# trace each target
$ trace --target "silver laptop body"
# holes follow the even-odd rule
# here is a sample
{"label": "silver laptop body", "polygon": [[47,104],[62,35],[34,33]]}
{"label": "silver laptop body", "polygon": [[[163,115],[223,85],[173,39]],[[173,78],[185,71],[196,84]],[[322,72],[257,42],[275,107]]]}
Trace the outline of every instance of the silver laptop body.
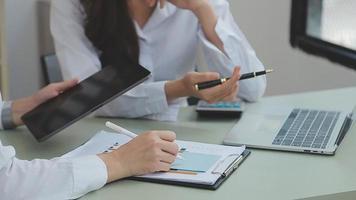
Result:
{"label": "silver laptop body", "polygon": [[353,115],[345,112],[320,110],[300,108],[292,108],[284,112],[276,112],[276,114],[264,113],[245,113],[238,123],[232,129],[226,136],[224,140],[224,145],[246,145],[247,147],[264,149],[310,153],[320,154],[333,155],[345,135],[351,126],[356,114]]}

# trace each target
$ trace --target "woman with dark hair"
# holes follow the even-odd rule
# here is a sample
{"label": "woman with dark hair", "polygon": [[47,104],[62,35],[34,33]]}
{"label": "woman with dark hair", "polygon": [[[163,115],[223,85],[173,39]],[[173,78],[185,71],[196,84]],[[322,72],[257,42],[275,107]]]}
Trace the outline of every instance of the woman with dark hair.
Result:
{"label": "woman with dark hair", "polygon": [[[65,79],[75,78],[84,79],[107,65],[115,65],[118,59],[129,59],[142,65],[152,72],[152,76],[149,80],[120,97],[98,111],[98,115],[107,116],[136,118],[141,117],[158,120],[176,120],[180,106],[185,104],[187,96],[194,96],[210,102],[215,102],[223,100],[230,101],[238,97],[248,101],[255,101],[264,94],[266,83],[265,76],[238,83],[239,74],[253,71],[264,70],[263,66],[256,56],[254,51],[236,24],[230,12],[228,0],[53,0],[51,14],[51,29],[62,71]],[[195,83],[216,79],[220,77],[233,77],[224,84],[209,89],[198,91],[194,88]],[[198,52],[202,52],[201,60],[205,62],[210,72],[201,73],[193,72],[197,65]]]}

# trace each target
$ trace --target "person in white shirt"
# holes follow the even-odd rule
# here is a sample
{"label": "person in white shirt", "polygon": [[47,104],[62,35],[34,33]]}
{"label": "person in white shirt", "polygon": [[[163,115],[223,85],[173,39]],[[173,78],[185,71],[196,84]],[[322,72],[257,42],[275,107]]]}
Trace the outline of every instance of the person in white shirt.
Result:
{"label": "person in white shirt", "polygon": [[[100,109],[96,115],[135,118],[142,117],[157,120],[176,120],[180,106],[187,103],[184,97],[194,96],[209,102],[216,102],[222,100],[231,101],[237,96],[247,101],[257,101],[264,93],[266,86],[266,77],[261,77],[236,83],[240,73],[239,69],[233,74],[234,68],[239,65],[242,73],[264,70],[264,67],[234,20],[227,0],[83,0],[53,0],[51,8],[51,31],[54,39],[56,51],[64,78],[69,79],[77,76],[82,80],[108,65],[114,65],[118,57],[128,57],[142,65],[152,72],[152,76],[149,80]],[[233,80],[213,88],[200,91],[194,89],[194,83],[232,76]],[[198,52],[203,52],[203,59],[211,72],[201,73],[192,72],[196,68]]]}
{"label": "person in white shirt", "polygon": [[[39,200],[46,200],[73,199],[78,198],[91,191],[96,190],[102,187],[107,183],[123,178],[135,175],[139,175],[159,171],[168,171],[178,152],[178,147],[174,142],[176,134],[168,131],[151,131],[142,134],[117,150],[109,153],[69,159],[59,158],[55,158],[51,160],[44,160],[38,159],[30,161],[20,160],[15,157],[15,151],[13,147],[9,146],[3,146],[0,140],[0,199],[9,200],[30,200],[34,199]],[[22,124],[21,116],[38,105],[77,84],[78,80],[72,80],[64,82],[49,85],[32,96],[11,102],[2,102],[0,96],[1,124],[0,122],[1,129],[7,129],[14,128]]]}

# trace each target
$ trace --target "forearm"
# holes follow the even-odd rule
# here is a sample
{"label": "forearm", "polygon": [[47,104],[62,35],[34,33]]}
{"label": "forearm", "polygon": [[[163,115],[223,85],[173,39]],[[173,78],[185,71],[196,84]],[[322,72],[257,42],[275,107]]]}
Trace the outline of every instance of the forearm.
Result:
{"label": "forearm", "polygon": [[0,178],[1,182],[0,187],[1,199],[75,199],[89,192],[100,188],[105,184],[107,176],[104,163],[100,159],[95,156],[88,156],[69,159],[65,159],[59,158],[51,160],[44,160],[38,159],[30,161],[21,160],[14,158],[1,168],[0,173]]}
{"label": "forearm", "polygon": [[217,15],[215,13],[214,9],[207,0],[206,3],[203,4],[193,11],[193,12],[197,17],[202,27],[204,33],[207,39],[212,43],[220,50],[224,53],[224,47],[223,43],[215,30],[216,24],[217,26],[218,19]]}
{"label": "forearm", "polygon": [[12,112],[12,117],[13,123],[17,126],[22,125],[23,123],[21,118],[28,110],[30,108],[34,107],[34,102],[32,98],[33,97],[26,97],[21,99],[13,101],[11,108]]}
{"label": "forearm", "polygon": [[20,125],[24,124],[23,123],[21,118],[23,115],[25,113],[34,106],[34,102],[32,97],[27,97],[25,98],[13,101],[14,102],[10,101],[3,102],[0,112],[1,112],[1,125],[0,127],[4,129],[13,129]]}

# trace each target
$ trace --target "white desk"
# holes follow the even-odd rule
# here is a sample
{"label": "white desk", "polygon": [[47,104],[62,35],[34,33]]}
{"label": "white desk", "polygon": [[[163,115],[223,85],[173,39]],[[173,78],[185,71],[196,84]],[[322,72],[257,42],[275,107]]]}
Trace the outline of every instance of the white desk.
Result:
{"label": "white desk", "polygon": [[[356,160],[355,156],[356,148],[356,126],[346,136],[335,156],[325,156],[258,150],[252,150],[252,154],[232,176],[216,191],[210,191],[198,189],[123,180],[106,186],[100,190],[89,194],[81,199],[146,199],[167,199],[172,200],[191,199],[198,200],[217,199],[221,200],[228,199],[271,199],[275,200],[282,199],[296,199],[320,196],[312,199],[318,199],[322,198],[331,199],[335,197],[342,199],[356,199]],[[44,143],[38,144],[31,136],[26,129],[22,128],[14,132],[4,132],[0,134],[1,141],[6,144],[13,144],[16,148],[21,159],[32,159],[37,157],[48,158],[60,155],[83,143],[99,130],[104,128],[105,119],[88,118],[83,120],[59,134]],[[182,109],[178,122],[173,123],[138,120],[117,119],[113,120],[134,131],[138,132],[149,129],[169,129],[176,132],[179,139],[221,144],[225,135],[237,121],[233,120],[209,120],[197,118],[193,107]],[[247,113],[270,105],[289,105],[350,110],[356,102],[356,88],[347,88],[345,89],[263,98],[259,103],[248,105]]]}

